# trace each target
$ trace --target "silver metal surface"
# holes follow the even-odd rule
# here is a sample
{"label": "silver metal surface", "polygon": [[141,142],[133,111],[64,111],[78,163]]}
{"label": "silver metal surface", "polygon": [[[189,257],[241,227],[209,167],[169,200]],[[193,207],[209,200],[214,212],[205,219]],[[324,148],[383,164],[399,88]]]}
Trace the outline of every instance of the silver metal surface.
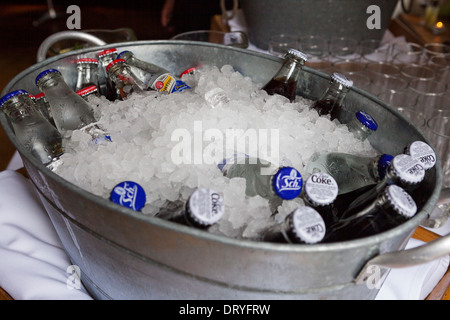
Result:
{"label": "silver metal surface", "polygon": [[[428,172],[421,191],[423,198],[419,205],[419,213],[409,221],[391,230],[374,236],[347,242],[309,246],[265,243],[227,238],[148,216],[119,206],[92,194],[70,183],[48,170],[21,147],[4,115],[0,113],[0,121],[6,133],[19,152],[30,177],[40,194],[44,205],[72,262],[80,267],[82,280],[95,298],[104,299],[373,299],[378,291],[354,281],[368,261],[377,256],[403,249],[415,229],[434,209],[439,197],[442,183],[442,171],[440,163]],[[198,64],[229,65],[263,86],[281,66],[282,59],[248,50],[207,43],[171,41],[138,41],[85,49],[50,58],[23,71],[9,82],[2,94],[18,89],[24,89],[33,94],[39,93],[33,82],[38,73],[48,68],[59,68],[69,85],[74,86],[76,81],[75,61],[78,55],[92,55],[107,48],[133,51],[138,57],[163,66],[176,74]],[[393,154],[402,153],[405,146],[417,139],[430,143],[417,128],[402,115],[375,97],[353,87],[347,97],[348,117],[362,106],[375,117],[380,125],[379,130],[369,138],[373,146],[381,152]],[[317,99],[328,83],[328,75],[305,67],[298,92],[307,98]]]}

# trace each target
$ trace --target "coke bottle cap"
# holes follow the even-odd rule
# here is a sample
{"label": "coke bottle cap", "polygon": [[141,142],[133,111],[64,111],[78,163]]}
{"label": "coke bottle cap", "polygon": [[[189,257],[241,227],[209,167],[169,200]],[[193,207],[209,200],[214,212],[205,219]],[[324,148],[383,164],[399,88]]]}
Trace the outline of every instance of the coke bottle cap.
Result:
{"label": "coke bottle cap", "polygon": [[91,58],[80,58],[77,60],[77,64],[86,63],[98,64],[99,63],[97,59]]}
{"label": "coke bottle cap", "polygon": [[425,174],[425,170],[418,160],[416,160],[410,156],[405,154],[401,154],[394,157],[392,161],[391,166],[399,179],[403,182],[409,184],[416,184],[421,182],[424,178]]}
{"label": "coke bottle cap", "polygon": [[367,113],[363,111],[358,111],[355,115],[359,122],[372,131],[376,131],[378,127],[378,125],[376,121]]}
{"label": "coke bottle cap", "polygon": [[127,53],[131,53],[131,51],[127,50],[125,50],[121,52],[117,55],[117,59],[121,58],[121,56]]}
{"label": "coke bottle cap", "polygon": [[118,63],[123,63],[126,61],[122,59],[117,59],[113,61],[109,64],[108,65],[106,68],[106,72],[107,71],[114,65]]}
{"label": "coke bottle cap", "polygon": [[306,54],[295,49],[292,49],[292,48],[288,50],[287,55],[292,55],[305,61],[306,62],[308,58]]}
{"label": "coke bottle cap", "polygon": [[24,94],[28,95],[28,92],[24,90],[15,90],[3,96],[0,100],[0,108],[2,107],[5,102],[14,97],[20,95],[24,95]]}
{"label": "coke bottle cap", "polygon": [[314,205],[319,206],[323,206],[331,204],[336,198],[338,194],[338,186],[336,180],[330,175],[326,173],[321,172],[317,172],[312,174],[307,180],[305,184],[305,192],[308,198]]}
{"label": "coke bottle cap", "polygon": [[307,206],[303,206],[298,208],[294,211],[287,217],[289,225],[289,231],[288,236],[292,242],[297,243],[301,242],[309,244],[319,243],[324,237],[326,232],[326,228],[325,223],[323,219],[319,213],[314,209]]}
{"label": "coke bottle cap", "polygon": [[224,213],[224,202],[222,196],[214,190],[203,188],[195,190],[189,198],[186,205],[186,217],[189,222],[196,226],[201,227],[207,227],[212,225],[218,222],[222,217]]}
{"label": "coke bottle cap", "polygon": [[290,200],[296,198],[301,193],[303,181],[301,174],[295,169],[291,167],[281,167],[278,171],[274,176],[272,180],[273,184],[273,189],[277,195],[281,198],[286,200]]}
{"label": "coke bottle cap", "polygon": [[41,78],[49,74],[56,73],[61,75],[61,72],[56,69],[48,69],[44,71],[39,74],[38,75],[35,80],[35,83],[37,86]]}
{"label": "coke bottle cap", "polygon": [[390,165],[394,157],[392,155],[386,154],[382,154],[384,155],[381,155],[378,161],[378,172],[380,179],[383,179],[386,174],[386,172]]}
{"label": "coke bottle cap", "polygon": [[146,195],[144,190],[139,184],[132,181],[125,181],[116,185],[113,189],[110,195],[110,200],[115,203],[120,205],[131,209],[136,211],[140,211],[145,205],[146,201]]}
{"label": "coke bottle cap", "polygon": [[353,86],[353,81],[348,78],[344,75],[336,72],[334,72],[331,77],[332,79],[333,80],[339,83],[344,86],[344,87],[349,88]]}
{"label": "coke bottle cap", "polygon": [[102,51],[97,54],[98,57],[101,57],[109,54],[116,53],[117,51],[117,49],[115,48],[110,48],[112,49],[107,49]]}
{"label": "coke bottle cap", "polygon": [[416,214],[417,210],[417,206],[413,198],[402,188],[396,185],[391,185],[386,188],[384,193],[388,202],[389,202],[395,211],[401,215],[407,218],[411,218]]}
{"label": "coke bottle cap", "polygon": [[436,162],[436,155],[433,149],[427,143],[420,141],[415,141],[409,145],[406,152],[412,157],[420,162],[422,166],[423,166],[425,170],[428,170],[435,166]]}
{"label": "coke bottle cap", "polygon": [[85,88],[81,89],[75,92],[79,95],[82,96],[84,96],[97,91],[98,90],[96,86],[94,85],[92,85]]}

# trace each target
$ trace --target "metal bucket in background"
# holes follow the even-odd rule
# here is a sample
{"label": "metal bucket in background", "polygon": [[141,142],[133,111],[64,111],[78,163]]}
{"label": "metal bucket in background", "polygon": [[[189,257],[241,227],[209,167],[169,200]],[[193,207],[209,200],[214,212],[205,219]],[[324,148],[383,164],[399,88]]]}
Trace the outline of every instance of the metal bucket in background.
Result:
{"label": "metal bucket in background", "polygon": [[[345,37],[358,40],[367,39],[373,39],[380,40],[388,26],[398,1],[394,0],[276,0],[240,0],[241,7],[245,18],[248,30],[249,41],[261,49],[267,50],[269,42],[271,36],[277,34],[312,35],[319,36],[329,40],[334,37]],[[367,21],[373,12],[367,9],[374,4],[380,8],[380,28],[368,29]]]}
{"label": "metal bucket in background", "polygon": [[[425,220],[434,209],[439,197],[442,181],[442,171],[439,163],[428,172],[422,190],[423,198],[419,213],[409,221],[391,230],[374,236],[347,242],[312,245],[298,245],[278,244],[232,239],[141,214],[94,195],[70,183],[47,169],[19,144],[4,114],[0,112],[0,121],[6,133],[19,152],[31,180],[37,189],[52,222],[72,262],[81,268],[81,280],[94,298],[101,299],[374,299],[379,289],[366,283],[369,268],[375,260],[380,267],[382,280],[388,271],[384,267],[399,267],[434,259],[450,250],[449,236],[421,247],[419,253],[407,254],[411,250],[401,251],[418,225]],[[91,48],[60,55],[43,61],[23,71],[8,83],[2,94],[18,89],[24,89],[33,94],[39,93],[33,81],[39,73],[48,68],[58,68],[70,86],[76,84],[76,70],[74,62],[79,55],[93,55],[107,48],[116,47],[119,51],[130,50],[143,59],[165,67],[176,74],[196,65],[232,65],[236,70],[262,84],[268,81],[281,65],[282,59],[238,48],[208,43],[180,41],[138,41]],[[407,144],[416,140],[428,141],[405,117],[375,97],[353,87],[346,98],[347,105],[353,114],[362,104],[380,123],[380,129],[369,140],[377,150],[392,154],[401,153]],[[307,98],[316,99],[328,84],[328,75],[305,67],[298,92]],[[103,74],[99,81],[105,82]]]}

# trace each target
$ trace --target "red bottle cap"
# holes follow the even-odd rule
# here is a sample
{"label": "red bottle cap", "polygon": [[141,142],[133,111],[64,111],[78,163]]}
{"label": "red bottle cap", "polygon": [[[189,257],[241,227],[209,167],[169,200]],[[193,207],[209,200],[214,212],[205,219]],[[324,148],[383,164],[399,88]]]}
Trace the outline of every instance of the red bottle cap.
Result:
{"label": "red bottle cap", "polygon": [[77,64],[82,63],[91,63],[98,64],[98,60],[93,58],[81,58],[77,60]]}
{"label": "red bottle cap", "polygon": [[112,49],[107,49],[102,51],[97,54],[98,58],[99,57],[113,53],[117,52],[117,49],[115,48],[110,48]]}
{"label": "red bottle cap", "polygon": [[106,71],[107,71],[114,65],[118,63],[122,63],[123,62],[124,64],[125,60],[121,59],[117,59],[113,61],[106,67]]}
{"label": "red bottle cap", "polygon": [[92,86],[89,86],[85,88],[81,89],[76,92],[79,96],[84,96],[91,93],[95,91],[97,91],[97,87],[94,85],[90,85]]}

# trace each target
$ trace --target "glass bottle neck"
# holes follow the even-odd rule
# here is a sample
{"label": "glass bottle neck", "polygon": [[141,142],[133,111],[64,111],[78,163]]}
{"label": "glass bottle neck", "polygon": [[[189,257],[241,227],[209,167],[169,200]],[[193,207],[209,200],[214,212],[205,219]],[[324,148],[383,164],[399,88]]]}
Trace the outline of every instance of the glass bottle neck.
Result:
{"label": "glass bottle neck", "polygon": [[85,65],[80,65],[77,67],[78,71],[78,75],[76,89],[78,90],[82,88],[84,86],[94,84],[92,85],[97,85],[98,80],[97,65],[93,65],[87,64]]}
{"label": "glass bottle neck", "polygon": [[278,80],[282,80],[286,82],[291,81],[297,81],[300,73],[304,64],[305,63],[301,60],[292,58],[286,58],[282,66],[275,76],[274,78]]}
{"label": "glass bottle neck", "polygon": [[349,90],[348,88],[337,82],[332,81],[334,82],[331,82],[328,88],[320,99],[321,100],[334,100],[339,103],[341,103],[345,97]]}
{"label": "glass bottle neck", "polygon": [[6,102],[5,102],[3,106],[3,110],[8,117],[13,121],[17,122],[29,117],[39,116],[39,114],[33,105],[34,103],[30,98],[25,95],[21,95],[12,98]]}

